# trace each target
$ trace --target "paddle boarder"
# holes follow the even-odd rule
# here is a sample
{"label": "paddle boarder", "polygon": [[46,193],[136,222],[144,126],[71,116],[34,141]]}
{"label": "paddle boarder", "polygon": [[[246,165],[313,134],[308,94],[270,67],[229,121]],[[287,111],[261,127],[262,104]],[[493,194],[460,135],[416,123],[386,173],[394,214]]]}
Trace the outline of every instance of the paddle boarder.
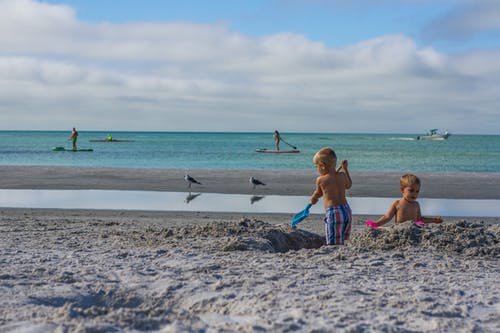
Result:
{"label": "paddle boarder", "polygon": [[277,129],[276,131],[275,129],[274,134],[274,138],[276,145],[276,150],[280,150],[279,148],[279,144],[281,139],[280,134]]}
{"label": "paddle boarder", "polygon": [[73,127],[70,139],[71,139],[72,143],[72,147],[73,151],[76,151],[77,149],[77,145],[76,145],[78,134],[78,133],[75,127]]}

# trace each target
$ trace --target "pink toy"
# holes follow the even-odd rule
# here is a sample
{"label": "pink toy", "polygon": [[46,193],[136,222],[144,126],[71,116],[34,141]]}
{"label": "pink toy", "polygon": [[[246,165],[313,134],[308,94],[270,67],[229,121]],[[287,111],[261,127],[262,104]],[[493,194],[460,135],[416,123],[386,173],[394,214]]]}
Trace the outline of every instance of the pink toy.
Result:
{"label": "pink toy", "polygon": [[425,227],[425,223],[421,221],[415,221],[415,225],[422,227]]}
{"label": "pink toy", "polygon": [[371,220],[367,220],[365,224],[369,227],[376,228],[380,227],[375,223],[375,222]]}

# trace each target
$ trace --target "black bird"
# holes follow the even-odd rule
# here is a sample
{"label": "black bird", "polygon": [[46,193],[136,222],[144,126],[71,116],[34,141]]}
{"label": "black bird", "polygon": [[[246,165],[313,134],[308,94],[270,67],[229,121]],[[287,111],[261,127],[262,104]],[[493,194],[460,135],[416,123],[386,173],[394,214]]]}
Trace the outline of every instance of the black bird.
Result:
{"label": "black bird", "polygon": [[192,177],[190,175],[186,174],[184,177],[185,181],[188,183],[188,187],[191,188],[191,185],[194,183],[201,185],[203,184]]}
{"label": "black bird", "polygon": [[264,185],[262,186],[266,185],[266,184],[257,179],[252,176],[253,177],[250,177],[249,181],[253,186],[253,190],[255,190],[256,186],[259,185]]}

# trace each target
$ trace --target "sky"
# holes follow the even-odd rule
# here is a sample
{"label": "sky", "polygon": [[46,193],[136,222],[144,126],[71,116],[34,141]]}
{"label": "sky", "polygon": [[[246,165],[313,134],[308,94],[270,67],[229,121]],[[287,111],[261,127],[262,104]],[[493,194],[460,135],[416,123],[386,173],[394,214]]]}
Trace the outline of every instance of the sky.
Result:
{"label": "sky", "polygon": [[500,134],[500,0],[261,0],[245,1],[223,0],[140,0],[49,0],[0,0],[0,130],[69,130],[75,125],[79,130],[126,131],[188,131],[301,132],[356,133],[422,133],[431,128],[438,128],[459,134]]}

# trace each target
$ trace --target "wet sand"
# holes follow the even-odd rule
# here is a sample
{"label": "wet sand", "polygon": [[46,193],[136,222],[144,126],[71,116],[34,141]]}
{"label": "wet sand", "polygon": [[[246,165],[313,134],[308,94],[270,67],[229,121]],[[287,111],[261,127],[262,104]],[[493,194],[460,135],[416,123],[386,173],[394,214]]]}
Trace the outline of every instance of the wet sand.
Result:
{"label": "wet sand", "polygon": [[[267,185],[259,188],[259,193],[267,195],[309,195],[313,192],[316,172],[313,168],[309,171],[283,170],[236,170],[202,169],[187,170],[183,169],[143,169],[42,166],[0,166],[0,188],[5,189],[98,189],[163,191],[180,192],[187,191],[186,183],[183,178],[187,172],[203,184],[192,186],[198,192],[208,193],[249,194],[253,192],[248,180],[252,175]],[[416,173],[422,180],[421,197],[430,198],[467,199],[500,199],[500,173]],[[348,192],[348,196],[359,197],[399,197],[399,179],[403,172],[351,172],[353,186]]]}
{"label": "wet sand", "polygon": [[[322,216],[312,215],[293,230],[288,224],[292,214],[256,214],[31,209],[0,208],[0,332],[9,332],[363,332],[500,332],[499,244],[500,218],[447,218],[443,224],[421,229],[409,223],[384,229],[366,229],[363,221],[374,216],[354,216],[351,240],[346,246],[325,246]],[[184,170],[137,170],[37,167],[0,167],[0,188],[95,188],[185,191]],[[267,194],[309,195],[314,173],[277,172],[283,177],[278,182],[271,172],[216,172],[192,170],[191,174],[205,184],[198,191],[249,194],[248,176],[268,179]],[[453,175],[425,177],[420,175],[426,191],[444,199],[458,195],[453,186],[459,187],[461,180]],[[499,197],[494,186],[499,178],[473,174],[462,178],[469,194],[465,198],[482,198],[479,193]],[[359,196],[398,196],[380,189],[377,183],[398,181],[397,174],[371,175],[363,186],[355,189]],[[353,173],[353,181],[361,183],[363,178]],[[478,188],[483,182],[489,184],[483,192]],[[229,178],[227,188],[218,183]],[[448,178],[448,183],[435,184]]]}

